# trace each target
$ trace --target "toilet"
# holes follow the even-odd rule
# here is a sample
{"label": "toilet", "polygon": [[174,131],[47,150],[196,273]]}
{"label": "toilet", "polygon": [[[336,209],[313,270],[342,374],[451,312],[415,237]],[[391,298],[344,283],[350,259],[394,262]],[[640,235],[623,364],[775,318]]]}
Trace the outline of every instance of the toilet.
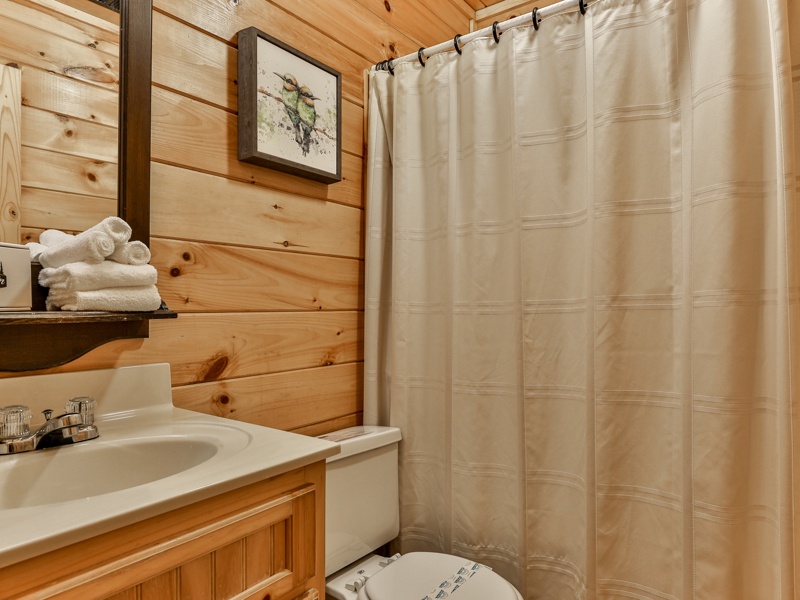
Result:
{"label": "toilet", "polygon": [[337,600],[436,600],[451,597],[455,600],[523,600],[521,596],[512,585],[487,567],[464,558],[442,553],[416,552],[385,558],[372,552],[395,538],[399,531],[398,449],[402,433],[395,427],[359,426],[333,432],[319,437],[340,443],[342,452],[326,460],[326,594]]}

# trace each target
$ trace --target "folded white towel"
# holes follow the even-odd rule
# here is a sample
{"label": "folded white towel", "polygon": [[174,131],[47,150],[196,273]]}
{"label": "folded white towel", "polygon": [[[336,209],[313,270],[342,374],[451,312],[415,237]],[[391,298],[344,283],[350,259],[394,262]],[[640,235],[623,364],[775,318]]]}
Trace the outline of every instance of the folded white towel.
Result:
{"label": "folded white towel", "polygon": [[147,246],[142,241],[134,241],[115,246],[115,250],[107,257],[111,260],[119,263],[131,265],[144,265],[150,262],[151,257],[151,253]]}
{"label": "folded white towel", "polygon": [[25,244],[30,249],[31,257],[31,262],[39,262],[39,258],[42,252],[48,248],[43,244],[35,242],[29,242]]}
{"label": "folded white towel", "polygon": [[39,261],[45,268],[54,268],[75,262],[100,263],[115,250],[115,245],[111,237],[101,231],[87,231],[54,246],[49,247],[39,255]]}
{"label": "folded white towel", "polygon": [[98,290],[69,292],[65,291],[51,290],[46,300],[47,310],[55,310],[59,308],[70,311],[91,310],[136,312],[157,310],[162,303],[156,286],[148,286],[113,288]]}
{"label": "folded white towel", "polygon": [[130,265],[109,261],[92,264],[84,262],[71,263],[57,268],[44,268],[39,274],[39,284],[52,290],[77,291],[86,291],[125,287],[146,286],[154,285],[157,281],[157,269],[150,265]]}
{"label": "folded white towel", "polygon": [[52,247],[75,238],[75,236],[59,230],[49,229],[42,232],[39,237],[39,242],[45,246]]}
{"label": "folded white towel", "polygon": [[129,241],[132,233],[131,227],[121,218],[114,216],[109,216],[99,223],[85,231],[101,231],[109,235],[117,245],[123,244]]}

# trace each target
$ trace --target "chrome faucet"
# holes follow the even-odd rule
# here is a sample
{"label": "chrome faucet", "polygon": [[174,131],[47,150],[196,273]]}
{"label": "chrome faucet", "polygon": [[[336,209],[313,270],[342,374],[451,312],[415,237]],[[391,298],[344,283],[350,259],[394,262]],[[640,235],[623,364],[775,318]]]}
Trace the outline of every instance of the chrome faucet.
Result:
{"label": "chrome faucet", "polygon": [[43,411],[45,423],[34,432],[30,432],[31,411],[26,405],[13,405],[0,408],[0,455],[26,452],[81,442],[97,438],[99,433],[94,421],[95,400],[88,397],[78,397],[67,401],[64,413],[54,417],[51,408]]}

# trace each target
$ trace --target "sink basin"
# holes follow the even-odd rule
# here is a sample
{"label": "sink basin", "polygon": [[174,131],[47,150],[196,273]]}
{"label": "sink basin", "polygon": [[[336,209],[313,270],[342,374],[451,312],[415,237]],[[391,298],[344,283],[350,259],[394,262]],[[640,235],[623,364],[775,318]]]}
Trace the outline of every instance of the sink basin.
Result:
{"label": "sink basin", "polygon": [[82,371],[0,379],[0,399],[26,404],[36,416],[46,409],[61,407],[66,399],[86,395],[97,400],[95,420],[100,436],[96,439],[44,450],[0,456],[0,568],[265,479],[322,460],[338,452],[338,445],[322,440],[173,407],[169,364],[158,364],[92,371]]}
{"label": "sink basin", "polygon": [[101,440],[31,453],[15,461],[0,462],[0,510],[65,502],[119,491],[149,483],[186,471],[207,461],[217,454],[218,446],[212,440],[185,436],[174,436],[116,441],[104,445]]}

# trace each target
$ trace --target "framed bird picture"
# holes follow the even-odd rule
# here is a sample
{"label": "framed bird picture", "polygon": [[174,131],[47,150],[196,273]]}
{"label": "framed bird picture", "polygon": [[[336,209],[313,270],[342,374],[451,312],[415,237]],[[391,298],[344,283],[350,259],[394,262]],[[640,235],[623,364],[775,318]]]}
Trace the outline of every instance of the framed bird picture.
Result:
{"label": "framed bird picture", "polygon": [[252,26],[238,32],[238,156],[239,160],[329,184],[341,181],[341,74],[313,58]]}

